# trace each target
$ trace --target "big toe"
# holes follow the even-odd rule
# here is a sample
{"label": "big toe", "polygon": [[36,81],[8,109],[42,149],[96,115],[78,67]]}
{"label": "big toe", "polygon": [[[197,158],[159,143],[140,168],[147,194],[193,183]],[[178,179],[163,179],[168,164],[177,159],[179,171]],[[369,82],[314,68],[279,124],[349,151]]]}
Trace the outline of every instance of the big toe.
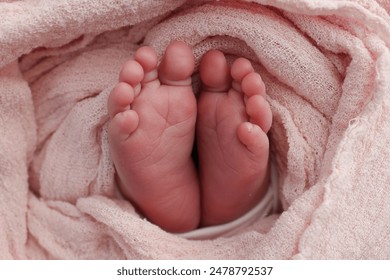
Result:
{"label": "big toe", "polygon": [[225,57],[223,53],[217,50],[211,50],[204,55],[201,61],[199,72],[203,85],[205,91],[220,92],[226,92],[231,86],[231,79],[229,71],[229,67]]}
{"label": "big toe", "polygon": [[193,53],[191,48],[183,42],[176,41],[169,44],[166,50],[158,70],[159,78],[162,84],[182,86],[187,86],[191,85],[191,76],[194,70],[195,65],[195,61]]}

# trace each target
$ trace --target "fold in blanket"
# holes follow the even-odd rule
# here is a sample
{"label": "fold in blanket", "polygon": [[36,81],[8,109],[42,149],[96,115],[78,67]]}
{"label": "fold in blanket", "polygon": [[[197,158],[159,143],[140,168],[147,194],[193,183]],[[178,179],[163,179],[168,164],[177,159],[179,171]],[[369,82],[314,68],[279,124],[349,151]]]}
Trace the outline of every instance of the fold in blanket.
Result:
{"label": "fold in blanket", "polygon": [[[365,258],[390,259],[390,243],[386,241],[390,234],[390,149],[390,6],[387,0],[331,0],[175,1],[105,1],[65,0],[55,1],[0,1],[0,259],[312,259]],[[240,55],[251,60],[265,82],[274,120],[270,135],[272,153],[278,172],[278,192],[282,207],[280,213],[259,219],[233,236],[199,241],[189,240],[167,233],[140,217],[129,202],[119,196],[114,180],[114,169],[108,152],[106,99],[117,79],[122,64],[142,45],[149,45],[155,48],[160,57],[171,40],[182,40],[193,47],[197,63],[203,54],[210,49],[221,49],[231,60]],[[194,89],[199,90],[199,80],[195,72]]]}

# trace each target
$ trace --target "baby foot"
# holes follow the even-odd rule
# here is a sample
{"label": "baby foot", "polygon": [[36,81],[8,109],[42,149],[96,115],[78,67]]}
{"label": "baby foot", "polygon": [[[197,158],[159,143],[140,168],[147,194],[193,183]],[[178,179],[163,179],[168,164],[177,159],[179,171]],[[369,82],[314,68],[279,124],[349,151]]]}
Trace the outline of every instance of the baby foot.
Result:
{"label": "baby foot", "polygon": [[268,103],[265,99],[265,86],[259,74],[255,73],[251,64],[248,60],[241,58],[235,61],[230,70],[223,54],[216,50],[206,53],[200,64],[200,76],[204,87],[198,102],[197,137],[197,144],[199,157],[200,183],[202,190],[203,225],[215,225],[232,221],[248,211],[260,201],[267,191],[268,173],[269,141],[267,135],[272,123],[272,114]]}
{"label": "baby foot", "polygon": [[119,82],[110,94],[108,101],[108,109],[111,120],[109,126],[109,136],[111,156],[116,168],[118,183],[124,196],[133,202],[148,219],[167,231],[176,232],[187,231],[198,227],[200,216],[199,188],[196,170],[191,156],[194,140],[196,116],[196,100],[191,87],[191,75],[194,69],[194,59],[191,48],[180,42],[173,42],[167,48],[164,56],[159,66],[156,54],[150,47],[142,47],[136,52],[133,60],[129,60],[123,67],[119,78]]}

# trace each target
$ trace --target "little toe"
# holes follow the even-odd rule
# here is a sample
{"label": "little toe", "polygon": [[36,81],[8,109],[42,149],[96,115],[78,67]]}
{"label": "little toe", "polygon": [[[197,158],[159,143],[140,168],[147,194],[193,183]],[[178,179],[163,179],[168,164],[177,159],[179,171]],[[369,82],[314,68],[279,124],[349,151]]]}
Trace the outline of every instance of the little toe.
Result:
{"label": "little toe", "polygon": [[134,132],[138,126],[139,122],[139,118],[137,113],[133,110],[126,110],[126,111],[116,114],[109,124],[109,131],[110,141],[113,142],[123,141],[127,139],[128,138],[130,134]]}
{"label": "little toe", "polygon": [[119,82],[114,88],[111,92],[108,98],[108,112],[111,119],[117,114],[126,110],[130,110],[130,104],[133,102],[134,98],[134,91],[132,87],[128,84],[123,82]]}
{"label": "little toe", "polygon": [[168,85],[177,86],[191,86],[191,76],[194,70],[195,66],[195,59],[191,48],[183,42],[176,41],[169,44],[164,55],[162,60],[159,66],[158,73],[159,78],[161,83]]}
{"label": "little toe", "polygon": [[247,148],[253,155],[261,157],[268,155],[269,149],[269,140],[265,132],[258,126],[249,122],[244,122],[238,127],[237,131],[237,135],[239,139]]}
{"label": "little toe", "polygon": [[260,126],[262,130],[266,133],[270,130],[272,123],[272,114],[271,109],[269,104],[263,96],[259,95],[254,95],[247,99],[246,106],[246,112],[250,118],[251,122]]}
{"label": "little toe", "polygon": [[225,57],[223,53],[217,50],[211,50],[204,55],[201,61],[199,71],[200,77],[202,81],[204,90],[214,92],[226,92],[231,86],[231,79],[227,62]]}

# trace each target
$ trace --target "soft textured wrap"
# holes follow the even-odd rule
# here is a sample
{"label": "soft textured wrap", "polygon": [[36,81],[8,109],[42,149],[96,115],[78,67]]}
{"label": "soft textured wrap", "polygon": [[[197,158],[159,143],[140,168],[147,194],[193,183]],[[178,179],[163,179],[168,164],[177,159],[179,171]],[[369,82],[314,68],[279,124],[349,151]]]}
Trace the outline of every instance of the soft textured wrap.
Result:
{"label": "soft textured wrap", "polygon": [[[390,66],[390,2],[386,0],[264,0],[242,1],[126,0],[105,1],[67,0],[52,1],[42,0],[4,1],[0,2],[0,258],[5,259],[233,259],[306,259],[365,258],[390,259]],[[197,63],[203,54],[210,49],[220,49],[231,59],[240,55],[249,58],[264,79],[274,118],[270,135],[273,160],[278,170],[278,192],[282,207],[280,213],[258,220],[233,236],[200,241],[188,240],[164,231],[140,217],[129,202],[120,197],[114,182],[114,169],[108,152],[106,103],[108,94],[115,84],[122,64],[141,45],[147,44],[155,48],[160,57],[168,43],[173,40],[182,40],[193,47]],[[196,72],[193,78],[195,91],[199,90],[199,80]]]}

